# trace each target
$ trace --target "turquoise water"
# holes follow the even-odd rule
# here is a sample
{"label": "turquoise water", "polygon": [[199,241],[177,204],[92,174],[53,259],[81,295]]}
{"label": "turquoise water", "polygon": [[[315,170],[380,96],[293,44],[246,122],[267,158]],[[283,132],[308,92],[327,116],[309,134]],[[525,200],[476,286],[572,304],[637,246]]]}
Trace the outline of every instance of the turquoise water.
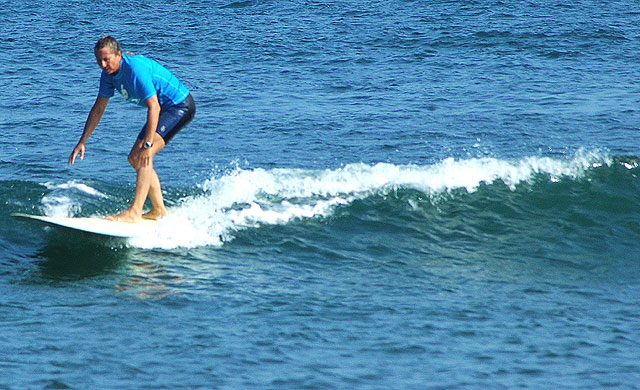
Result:
{"label": "turquoise water", "polygon": [[[465,388],[635,389],[640,381],[640,289],[639,110],[638,58],[640,34],[637,10],[626,2],[523,2],[477,1],[193,2],[117,3],[55,0],[4,4],[0,9],[0,83],[0,191],[4,197],[0,221],[0,389],[48,388],[261,389],[412,389]],[[129,241],[105,240],[45,228],[11,219],[14,212],[67,216],[98,216],[124,209],[131,200],[135,178],[125,158],[146,114],[116,95],[88,145],[86,159],[71,167],[66,164],[97,92],[99,73],[91,49],[99,35],[115,35],[126,50],[153,57],[172,70],[192,91],[198,106],[197,117],[155,160],[170,213],[153,235]]]}

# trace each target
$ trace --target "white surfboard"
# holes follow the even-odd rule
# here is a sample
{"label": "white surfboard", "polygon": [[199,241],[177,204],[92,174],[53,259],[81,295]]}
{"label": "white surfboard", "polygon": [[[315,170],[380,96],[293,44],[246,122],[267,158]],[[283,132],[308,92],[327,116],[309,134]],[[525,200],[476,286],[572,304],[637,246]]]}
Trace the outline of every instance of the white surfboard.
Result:
{"label": "white surfboard", "polygon": [[12,217],[23,220],[40,222],[50,226],[59,227],[76,231],[80,231],[104,236],[122,238],[133,238],[143,236],[151,233],[157,228],[157,221],[151,220],[144,220],[134,223],[112,221],[101,218],[77,217],[78,218],[60,217],[52,217],[15,213]]}

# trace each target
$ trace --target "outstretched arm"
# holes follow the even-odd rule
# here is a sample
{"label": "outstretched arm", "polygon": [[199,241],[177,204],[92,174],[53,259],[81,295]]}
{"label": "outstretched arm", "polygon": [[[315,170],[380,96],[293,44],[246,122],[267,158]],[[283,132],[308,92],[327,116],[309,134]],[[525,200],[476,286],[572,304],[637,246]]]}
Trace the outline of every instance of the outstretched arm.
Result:
{"label": "outstretched arm", "polygon": [[77,156],[80,153],[80,159],[84,159],[85,144],[88,139],[99,123],[105,110],[109,99],[98,96],[93,106],[90,111],[84,127],[82,135],[76,146],[74,148],[69,158],[68,163],[73,165]]}

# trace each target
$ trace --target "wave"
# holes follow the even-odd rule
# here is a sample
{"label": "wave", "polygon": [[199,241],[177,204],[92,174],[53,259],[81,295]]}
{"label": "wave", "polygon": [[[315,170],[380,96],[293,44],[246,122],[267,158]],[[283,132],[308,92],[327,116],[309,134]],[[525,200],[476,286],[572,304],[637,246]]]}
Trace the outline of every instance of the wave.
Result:
{"label": "wave", "polygon": [[[446,223],[465,210],[471,215],[512,206],[512,219],[545,218],[552,221],[555,215],[548,215],[550,204],[570,203],[579,204],[573,198],[580,194],[585,209],[606,202],[625,181],[631,181],[637,189],[636,173],[638,162],[635,158],[617,160],[597,152],[581,152],[567,159],[555,159],[544,157],[529,157],[514,162],[492,158],[461,160],[448,159],[434,165],[352,164],[333,170],[277,169],[237,169],[221,177],[211,178],[201,185],[201,194],[184,198],[171,211],[170,216],[161,221],[156,237],[131,241],[136,246],[168,248],[210,245],[218,246],[231,241],[241,232],[263,226],[286,225],[296,221],[323,221],[344,217],[356,224],[358,216],[368,212],[368,220],[395,220],[394,225],[388,229],[401,228],[408,223],[428,224],[436,220]],[[639,209],[630,192],[614,202],[619,205],[633,200],[635,213]],[[614,183],[606,183],[610,175],[614,176]],[[365,231],[369,226],[360,224]],[[607,188],[598,189],[602,184]],[[539,211],[532,214],[531,209]]]}
{"label": "wave", "polygon": [[[558,233],[565,242],[582,239],[578,235],[595,227],[593,234],[634,245],[638,238],[640,207],[637,195],[640,185],[637,177],[639,160],[632,156],[610,157],[607,153],[581,151],[567,158],[527,157],[517,160],[486,158],[460,160],[448,159],[432,165],[350,164],[338,169],[313,170],[305,169],[234,169],[224,174],[212,177],[184,196],[184,191],[166,191],[171,214],[159,222],[157,231],[150,236],[131,240],[130,245],[143,248],[191,248],[203,246],[221,246],[251,232],[265,232],[265,227],[303,227],[307,231],[291,233],[312,236],[330,224],[330,234],[339,239],[346,229],[379,234],[381,240],[401,234],[411,235],[414,239],[454,246],[456,241],[511,240],[525,242],[531,237],[546,241],[558,241]],[[44,183],[27,190],[31,198],[40,193],[36,204],[25,204],[16,197],[11,212],[38,212],[54,216],[103,215],[111,208],[127,205],[126,196],[119,197],[117,188],[105,184],[70,181],[62,184]]]}

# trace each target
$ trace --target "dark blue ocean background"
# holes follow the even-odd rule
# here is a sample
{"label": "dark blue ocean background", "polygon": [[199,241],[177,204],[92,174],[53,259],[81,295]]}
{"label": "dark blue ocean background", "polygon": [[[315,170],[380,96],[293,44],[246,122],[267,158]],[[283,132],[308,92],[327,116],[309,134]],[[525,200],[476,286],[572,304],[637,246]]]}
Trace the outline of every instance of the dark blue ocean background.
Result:
{"label": "dark blue ocean background", "polygon": [[[640,9],[636,2],[451,0],[427,1],[139,1],[33,0],[0,3],[0,389],[640,389]],[[63,216],[99,216],[125,209],[133,196],[134,175],[125,158],[146,116],[144,111],[115,96],[87,146],[86,158],[70,167],[66,163],[97,93],[100,71],[92,54],[93,43],[104,33],[116,36],[125,50],[155,58],[190,87],[198,106],[196,118],[155,160],[170,213],[153,235],[129,241],[108,240],[45,228],[10,218],[16,212]]]}

